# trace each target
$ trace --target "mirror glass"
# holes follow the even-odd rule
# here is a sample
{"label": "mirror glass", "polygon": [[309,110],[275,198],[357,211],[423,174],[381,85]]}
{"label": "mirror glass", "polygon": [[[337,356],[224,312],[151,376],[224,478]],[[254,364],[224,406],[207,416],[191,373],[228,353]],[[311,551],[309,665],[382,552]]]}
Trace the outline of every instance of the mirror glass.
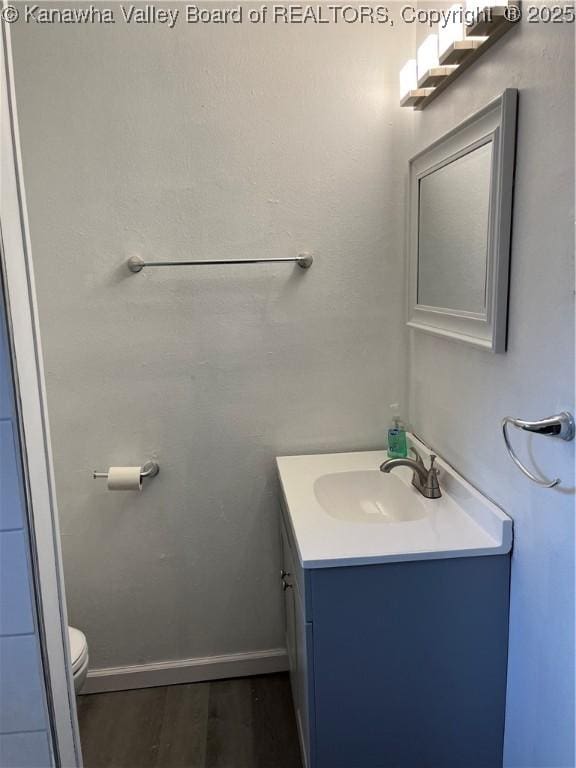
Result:
{"label": "mirror glass", "polygon": [[419,182],[417,304],[481,314],[486,312],[486,299],[488,232],[490,201],[490,178],[492,159],[492,142],[490,141],[423,176]]}

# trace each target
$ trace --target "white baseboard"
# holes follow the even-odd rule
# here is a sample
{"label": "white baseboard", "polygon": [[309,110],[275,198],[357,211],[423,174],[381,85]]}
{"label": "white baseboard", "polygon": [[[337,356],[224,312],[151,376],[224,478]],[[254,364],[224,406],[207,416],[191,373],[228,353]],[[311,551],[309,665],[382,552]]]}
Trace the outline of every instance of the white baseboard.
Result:
{"label": "white baseboard", "polygon": [[273,673],[288,670],[288,659],[286,649],[280,648],[260,651],[153,663],[132,666],[96,669],[90,670],[81,693],[88,694],[213,680]]}

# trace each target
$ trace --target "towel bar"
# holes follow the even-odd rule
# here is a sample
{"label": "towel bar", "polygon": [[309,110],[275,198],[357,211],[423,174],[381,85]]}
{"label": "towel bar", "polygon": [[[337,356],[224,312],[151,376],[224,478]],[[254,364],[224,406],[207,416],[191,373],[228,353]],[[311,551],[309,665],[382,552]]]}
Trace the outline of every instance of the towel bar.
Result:
{"label": "towel bar", "polygon": [[148,262],[137,256],[130,257],[127,261],[127,266],[131,272],[136,273],[140,272],[145,267],[187,266],[200,266],[234,264],[247,264],[293,262],[303,269],[307,269],[313,264],[313,258],[311,254],[307,253],[302,253],[294,257],[262,258],[250,258],[203,260],[177,261],[156,262],[152,261]]}

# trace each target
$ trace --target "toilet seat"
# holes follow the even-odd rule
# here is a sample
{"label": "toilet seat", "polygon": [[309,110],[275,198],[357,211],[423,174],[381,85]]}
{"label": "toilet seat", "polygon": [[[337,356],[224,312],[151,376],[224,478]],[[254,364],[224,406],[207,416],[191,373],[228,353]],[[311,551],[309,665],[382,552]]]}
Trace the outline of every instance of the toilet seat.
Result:
{"label": "toilet seat", "polygon": [[72,627],[68,627],[72,672],[74,676],[86,665],[88,656],[88,649],[86,637],[81,631]]}

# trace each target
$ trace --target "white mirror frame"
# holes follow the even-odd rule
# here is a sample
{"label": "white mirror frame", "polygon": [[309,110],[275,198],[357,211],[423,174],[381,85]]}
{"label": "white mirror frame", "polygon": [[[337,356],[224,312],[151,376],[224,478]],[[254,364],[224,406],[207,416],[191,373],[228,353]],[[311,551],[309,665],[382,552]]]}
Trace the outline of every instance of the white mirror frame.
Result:
{"label": "white mirror frame", "polygon": [[[508,285],[516,135],[516,118],[518,94],[517,89],[506,89],[501,96],[453,129],[410,160],[409,223],[409,277],[408,326],[426,332],[464,342],[495,352],[505,352],[507,339]],[[488,142],[492,142],[492,158],[487,243],[486,304],[485,312],[479,313],[418,304],[419,205],[419,187],[421,178],[480,147]]]}

